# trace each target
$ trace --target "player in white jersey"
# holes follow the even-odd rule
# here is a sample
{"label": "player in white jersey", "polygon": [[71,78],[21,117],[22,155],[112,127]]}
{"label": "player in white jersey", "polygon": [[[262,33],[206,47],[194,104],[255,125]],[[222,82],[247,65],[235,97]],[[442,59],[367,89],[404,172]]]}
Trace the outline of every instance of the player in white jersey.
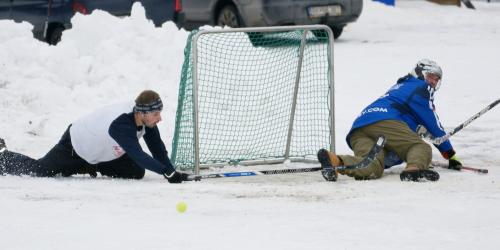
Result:
{"label": "player in white jersey", "polygon": [[[58,143],[41,159],[36,160],[24,155],[6,150],[5,144],[2,139],[3,149],[0,153],[0,174],[29,175],[49,177],[59,174],[63,176],[70,176],[74,174],[89,174],[94,177],[99,173],[105,176],[132,179],[142,179],[146,169],[162,175],[171,183],[178,183],[188,180],[188,174],[176,171],[170,160],[156,124],[161,121],[162,102],[158,94],[150,89],[141,93],[133,103],[121,103],[101,108],[79,119],[69,126]],[[152,156],[143,151],[139,143],[139,138],[143,138]]]}

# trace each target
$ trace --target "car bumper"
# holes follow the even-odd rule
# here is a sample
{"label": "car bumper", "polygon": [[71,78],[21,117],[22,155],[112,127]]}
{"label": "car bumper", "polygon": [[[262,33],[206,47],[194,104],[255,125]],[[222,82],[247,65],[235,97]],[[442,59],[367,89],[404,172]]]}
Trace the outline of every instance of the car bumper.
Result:
{"label": "car bumper", "polygon": [[[283,5],[279,3],[281,1],[267,1],[256,8],[241,8],[246,10],[242,14],[247,26],[262,26],[285,25],[298,25],[321,24],[325,24],[331,26],[343,26],[348,23],[356,21],[360,15],[362,11],[363,4],[362,0],[346,0],[318,1],[313,0],[309,1],[295,1],[293,7]],[[340,15],[332,16],[326,14],[322,16],[312,16],[310,12],[308,11],[310,7],[323,7],[325,6],[339,6],[341,10]]]}

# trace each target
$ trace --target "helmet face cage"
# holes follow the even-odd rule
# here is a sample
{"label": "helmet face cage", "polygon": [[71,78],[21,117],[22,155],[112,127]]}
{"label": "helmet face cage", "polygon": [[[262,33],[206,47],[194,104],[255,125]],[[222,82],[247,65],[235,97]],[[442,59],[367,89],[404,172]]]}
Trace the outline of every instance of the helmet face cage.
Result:
{"label": "helmet face cage", "polygon": [[417,78],[427,82],[427,74],[433,74],[439,77],[439,81],[438,82],[434,88],[435,90],[439,89],[440,85],[441,85],[442,71],[441,67],[435,63],[435,62],[428,59],[421,59],[417,64],[414,69],[411,73],[413,76]]}
{"label": "helmet face cage", "polygon": [[434,87],[434,88],[436,91],[440,88],[441,84],[441,79],[439,79],[439,80],[435,86]]}

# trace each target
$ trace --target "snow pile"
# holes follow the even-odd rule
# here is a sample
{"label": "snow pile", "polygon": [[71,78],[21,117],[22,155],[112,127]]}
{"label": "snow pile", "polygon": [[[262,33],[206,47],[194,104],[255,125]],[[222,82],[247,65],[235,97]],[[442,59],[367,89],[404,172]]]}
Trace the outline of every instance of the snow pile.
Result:
{"label": "snow pile", "polygon": [[[40,156],[46,152],[48,147],[56,142],[67,126],[78,117],[105,104],[126,100],[133,100],[143,89],[153,89],[160,93],[165,103],[164,121],[160,125],[164,133],[173,134],[179,78],[183,60],[183,51],[188,33],[183,30],[178,30],[174,23],[170,22],[165,23],[162,28],[154,28],[153,24],[146,19],[143,7],[135,3],[131,17],[118,18],[101,11],[96,11],[90,16],[76,15],[72,20],[73,28],[64,32],[61,43],[57,46],[50,46],[31,38],[31,26],[26,23],[19,24],[9,21],[1,21],[0,46],[0,106],[3,114],[0,119],[0,132],[0,137],[5,138],[10,149]],[[32,148],[34,142],[37,146],[41,139],[43,143],[41,148]]]}

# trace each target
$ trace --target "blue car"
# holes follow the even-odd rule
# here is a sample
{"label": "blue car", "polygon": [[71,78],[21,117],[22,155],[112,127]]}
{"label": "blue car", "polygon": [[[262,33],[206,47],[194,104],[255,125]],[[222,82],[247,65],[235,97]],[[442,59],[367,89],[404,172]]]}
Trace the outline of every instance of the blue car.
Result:
{"label": "blue car", "polygon": [[136,2],[140,2],[145,9],[146,14],[146,18],[150,20],[158,27],[167,21],[181,22],[180,10],[182,10],[181,4],[181,0],[74,0],[74,10],[84,14],[90,14],[97,9],[106,11],[115,16],[130,16],[132,5]]}
{"label": "blue car", "polygon": [[72,9],[70,3],[69,5],[70,0],[0,0],[0,19],[9,19],[19,23],[25,21],[32,24],[34,37],[40,40],[49,42],[50,44],[54,44],[60,41],[62,30],[72,27],[70,21],[72,14]]}
{"label": "blue car", "polygon": [[57,44],[60,40],[64,30],[71,28],[71,19],[76,12],[84,14],[91,14],[94,10],[98,9],[106,11],[115,16],[130,16],[133,2],[141,2],[146,10],[146,17],[154,23],[158,27],[167,21],[181,22],[183,18],[180,13],[182,9],[180,0],[0,0],[0,19],[9,19],[18,22],[26,21],[32,24],[34,37],[53,45]]}

